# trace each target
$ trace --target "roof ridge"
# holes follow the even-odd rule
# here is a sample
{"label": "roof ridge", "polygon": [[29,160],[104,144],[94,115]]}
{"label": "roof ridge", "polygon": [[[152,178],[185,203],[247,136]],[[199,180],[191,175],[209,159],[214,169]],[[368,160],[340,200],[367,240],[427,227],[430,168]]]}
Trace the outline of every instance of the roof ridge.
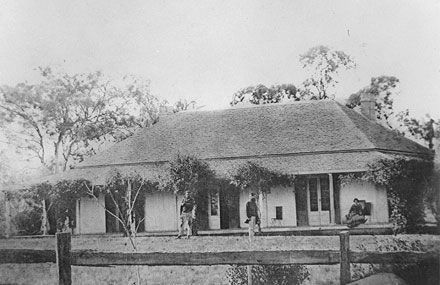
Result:
{"label": "roof ridge", "polygon": [[188,110],[182,111],[175,113],[166,114],[166,117],[170,117],[174,115],[194,114],[214,112],[233,111],[246,109],[263,108],[272,108],[282,106],[308,104],[314,104],[335,103],[339,103],[335,100],[331,99],[326,99],[322,100],[307,100],[293,101],[293,100],[285,102],[270,103],[264,104],[255,104],[237,105],[231,106],[227,108],[208,110]]}

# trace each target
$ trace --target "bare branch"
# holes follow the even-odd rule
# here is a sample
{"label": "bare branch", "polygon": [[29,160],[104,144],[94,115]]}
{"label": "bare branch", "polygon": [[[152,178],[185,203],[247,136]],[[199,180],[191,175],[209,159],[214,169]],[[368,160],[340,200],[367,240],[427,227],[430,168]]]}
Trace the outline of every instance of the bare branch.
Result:
{"label": "bare branch", "polygon": [[[91,190],[87,183],[84,183],[88,191],[88,194],[94,198],[99,206],[100,206],[108,213],[112,216],[116,218],[123,226],[128,238],[130,238],[129,239],[134,251],[138,250],[137,249],[135,244],[131,236],[125,221],[113,213],[104,206],[106,205],[101,205],[103,204],[99,202],[99,199],[93,192],[94,185]],[[114,198],[113,201],[115,201]],[[118,208],[117,204],[116,205]]]}
{"label": "bare branch", "polygon": [[143,178],[140,186],[139,186],[137,190],[134,198],[132,202],[132,205],[130,205],[130,212],[132,212],[134,208],[134,206],[136,202],[136,200],[140,191],[144,184],[144,180]]}

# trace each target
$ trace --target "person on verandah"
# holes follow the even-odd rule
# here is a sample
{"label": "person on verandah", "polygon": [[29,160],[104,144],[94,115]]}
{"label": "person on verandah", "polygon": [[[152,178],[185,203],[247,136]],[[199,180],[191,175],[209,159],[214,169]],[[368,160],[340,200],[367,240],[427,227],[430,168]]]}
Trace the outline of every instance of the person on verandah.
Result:
{"label": "person on verandah", "polygon": [[347,224],[349,228],[355,227],[366,222],[365,216],[364,215],[364,211],[362,206],[357,198],[356,197],[353,201],[354,203],[351,207],[348,214],[346,216],[347,220]]}
{"label": "person on verandah", "polygon": [[255,227],[259,221],[259,212],[258,207],[256,202],[256,198],[254,193],[250,193],[250,199],[247,203],[246,206],[246,210],[247,220],[244,222],[248,223],[249,227],[249,238],[251,242],[255,234]]}
{"label": "person on verandah", "polygon": [[177,238],[181,238],[183,236],[185,228],[186,227],[187,234],[187,238],[191,238],[189,237],[193,234],[192,233],[193,211],[195,207],[195,202],[188,191],[186,191],[180,207],[180,214],[179,233],[177,237]]}

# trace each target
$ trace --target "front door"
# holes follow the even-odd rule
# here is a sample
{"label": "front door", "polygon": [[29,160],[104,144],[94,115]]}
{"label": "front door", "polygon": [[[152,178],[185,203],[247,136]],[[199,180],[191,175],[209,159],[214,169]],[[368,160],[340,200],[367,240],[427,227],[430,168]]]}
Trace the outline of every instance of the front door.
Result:
{"label": "front door", "polygon": [[326,225],[330,224],[330,193],[328,177],[312,177],[308,179],[308,197],[309,225]]}

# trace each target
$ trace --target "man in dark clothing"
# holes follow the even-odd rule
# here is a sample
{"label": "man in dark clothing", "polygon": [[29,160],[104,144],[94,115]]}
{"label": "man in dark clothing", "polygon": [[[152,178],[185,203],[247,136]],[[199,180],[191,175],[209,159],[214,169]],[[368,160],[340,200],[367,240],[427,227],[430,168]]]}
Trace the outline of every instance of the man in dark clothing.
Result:
{"label": "man in dark clothing", "polygon": [[259,218],[258,211],[259,213],[258,207],[256,202],[256,198],[254,193],[250,193],[250,201],[247,202],[246,207],[246,213],[248,220],[247,219],[249,226],[249,238],[251,242],[255,232],[255,226]]}
{"label": "man in dark clothing", "polygon": [[186,225],[187,231],[187,238],[189,238],[190,237],[192,233],[191,228],[193,220],[193,211],[195,207],[195,202],[188,191],[186,191],[185,194],[184,198],[181,203],[180,210],[180,216],[179,233],[177,237],[177,238],[181,238],[184,232],[185,225]]}

